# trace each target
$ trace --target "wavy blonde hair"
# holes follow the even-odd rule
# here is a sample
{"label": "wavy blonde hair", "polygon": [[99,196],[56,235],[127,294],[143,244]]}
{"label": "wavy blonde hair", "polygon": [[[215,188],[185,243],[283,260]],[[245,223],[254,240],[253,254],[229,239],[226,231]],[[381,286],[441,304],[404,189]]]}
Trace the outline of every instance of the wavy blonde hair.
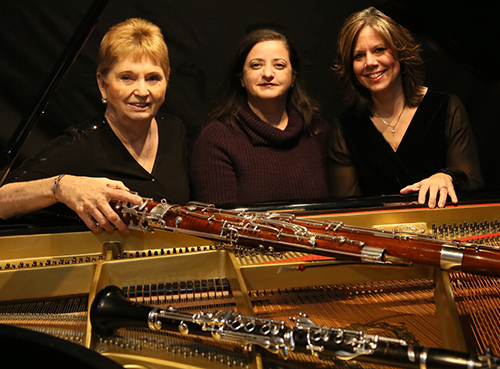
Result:
{"label": "wavy blonde hair", "polygon": [[140,61],[144,58],[148,58],[161,67],[168,82],[170,71],[170,67],[168,49],[166,45],[160,28],[154,24],[146,20],[139,18],[131,18],[110,28],[103,38],[100,45],[98,66],[96,71],[105,77],[116,64],[121,56],[132,55],[135,61]]}

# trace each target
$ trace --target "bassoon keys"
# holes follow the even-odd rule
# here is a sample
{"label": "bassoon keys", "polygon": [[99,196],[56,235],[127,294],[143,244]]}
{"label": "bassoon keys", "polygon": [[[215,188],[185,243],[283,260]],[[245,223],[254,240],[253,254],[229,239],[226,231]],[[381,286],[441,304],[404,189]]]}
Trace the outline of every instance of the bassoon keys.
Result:
{"label": "bassoon keys", "polygon": [[432,236],[406,232],[381,230],[351,226],[335,221],[317,221],[298,218],[290,214],[225,210],[207,204],[191,202],[184,206],[169,204],[165,201],[157,202],[145,198],[140,205],[132,206],[123,203],[113,204],[115,210],[130,228],[146,231],[153,231],[159,229],[197,236],[217,241],[219,247],[237,251],[248,251],[274,255],[287,251],[296,251],[345,259],[385,264],[413,263],[435,267],[451,271],[460,271],[487,276],[500,277],[500,251],[498,246],[478,244],[469,242],[449,241],[439,240]]}

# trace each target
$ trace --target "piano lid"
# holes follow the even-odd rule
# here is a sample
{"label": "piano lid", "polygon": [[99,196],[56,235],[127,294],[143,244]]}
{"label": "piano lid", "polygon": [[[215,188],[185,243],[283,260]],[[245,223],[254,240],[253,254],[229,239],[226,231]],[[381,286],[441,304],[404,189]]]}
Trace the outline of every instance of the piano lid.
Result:
{"label": "piano lid", "polygon": [[35,101],[33,108],[28,113],[19,125],[0,155],[0,171],[1,169],[0,186],[1,186],[19,153],[21,148],[39,119],[58,85],[74,62],[96,24],[107,4],[109,0],[94,0],[94,1],[70,40],[65,49]]}

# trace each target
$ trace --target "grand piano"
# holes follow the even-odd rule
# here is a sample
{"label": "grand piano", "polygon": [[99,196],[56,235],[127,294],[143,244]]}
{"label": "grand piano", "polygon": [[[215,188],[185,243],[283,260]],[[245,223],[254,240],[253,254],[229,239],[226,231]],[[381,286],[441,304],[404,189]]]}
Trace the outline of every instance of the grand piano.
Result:
{"label": "grand piano", "polygon": [[[246,352],[238,345],[207,338],[191,337],[174,332],[156,332],[142,328],[121,328],[112,336],[101,336],[93,331],[89,319],[90,306],[97,292],[109,285],[118,286],[132,302],[158,307],[172,306],[183,312],[235,309],[244,315],[289,322],[290,318],[305,314],[318,325],[347,329],[354,329],[381,336],[401,339],[411,344],[481,354],[498,352],[498,279],[414,264],[388,265],[350,261],[299,252],[285,252],[280,257],[219,249],[217,243],[209,239],[162,230],[151,232],[134,230],[127,238],[117,233],[96,235],[84,230],[51,230],[47,233],[13,234],[0,237],[0,322],[64,339],[98,353],[126,367],[162,368],[177,367],[297,367],[305,364],[320,367],[328,364],[312,355],[292,353],[288,359],[262,350]],[[396,229],[434,235],[439,239],[464,239],[498,246],[499,224],[495,217],[500,208],[500,203],[476,203],[431,210],[409,204],[394,204],[381,207],[351,208],[333,212],[319,209],[312,204],[301,204],[299,211],[288,205],[289,211],[304,219],[338,221],[362,227],[391,230]],[[337,365],[371,367],[367,364],[333,361]]]}
{"label": "grand piano", "polygon": [[[258,347],[249,352],[240,345],[210,337],[198,337],[170,331],[155,331],[140,327],[122,327],[111,336],[98,334],[93,328],[90,319],[91,306],[97,293],[109,285],[117,286],[130,302],[164,308],[171,306],[184,313],[233,309],[246,316],[292,323],[292,318],[304,314],[317,325],[358,331],[405,341],[411,345],[441,348],[478,355],[500,355],[499,279],[411,263],[393,265],[349,260],[290,250],[277,255],[221,249],[213,239],[157,229],[153,231],[134,230],[127,237],[117,233],[92,234],[76,219],[44,216],[1,223],[0,232],[0,343],[15,342],[10,353],[29,365],[42,361],[57,368],[62,358],[65,366],[87,355],[93,367],[153,368],[282,368],[315,367],[381,367],[361,360],[323,359],[311,354],[291,352],[288,358]],[[433,210],[417,205],[414,197],[392,197],[316,203],[266,204],[236,207],[232,211],[291,214],[298,219],[309,219],[321,222],[334,221],[370,229],[428,235],[443,241],[458,240],[499,247],[500,227],[498,221],[500,206],[498,194],[461,194],[461,204]],[[15,151],[46,102],[46,94],[28,118],[11,148]],[[90,31],[101,10],[94,8],[86,28]],[[57,353],[38,348],[48,343],[53,347],[62,347]],[[64,352],[74,352],[73,357],[64,356]],[[38,355],[22,355],[30,350]],[[57,84],[58,75],[50,81]]]}

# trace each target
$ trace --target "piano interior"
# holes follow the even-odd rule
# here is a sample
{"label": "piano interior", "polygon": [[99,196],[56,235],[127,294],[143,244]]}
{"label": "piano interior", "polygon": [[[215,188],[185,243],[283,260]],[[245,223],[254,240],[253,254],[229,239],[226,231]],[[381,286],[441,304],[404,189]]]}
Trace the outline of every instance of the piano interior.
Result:
{"label": "piano interior", "polygon": [[[201,338],[174,332],[154,331],[143,328],[120,328],[113,336],[103,337],[93,332],[89,317],[89,309],[96,293],[108,285],[117,285],[131,301],[163,308],[172,306],[183,312],[191,312],[234,309],[244,315],[287,322],[304,313],[317,325],[356,330],[404,340],[410,344],[484,354],[488,350],[500,356],[499,329],[500,284],[498,279],[457,272],[447,272],[421,265],[396,266],[348,261],[294,252],[285,252],[281,258],[218,249],[214,241],[160,230],[153,233],[134,231],[125,237],[117,233],[96,235],[89,232],[77,232],[0,236],[0,322],[58,337],[98,353],[128,368],[301,368],[307,365],[312,368],[336,366],[353,368],[380,367],[358,361],[324,360],[309,354],[291,353],[288,359],[260,348],[247,351],[238,345],[211,338]],[[499,246],[498,203],[454,206],[435,210],[399,207],[386,209],[297,214],[316,220],[336,220],[351,225],[391,230],[396,229],[435,235],[441,239],[459,239]]]}

